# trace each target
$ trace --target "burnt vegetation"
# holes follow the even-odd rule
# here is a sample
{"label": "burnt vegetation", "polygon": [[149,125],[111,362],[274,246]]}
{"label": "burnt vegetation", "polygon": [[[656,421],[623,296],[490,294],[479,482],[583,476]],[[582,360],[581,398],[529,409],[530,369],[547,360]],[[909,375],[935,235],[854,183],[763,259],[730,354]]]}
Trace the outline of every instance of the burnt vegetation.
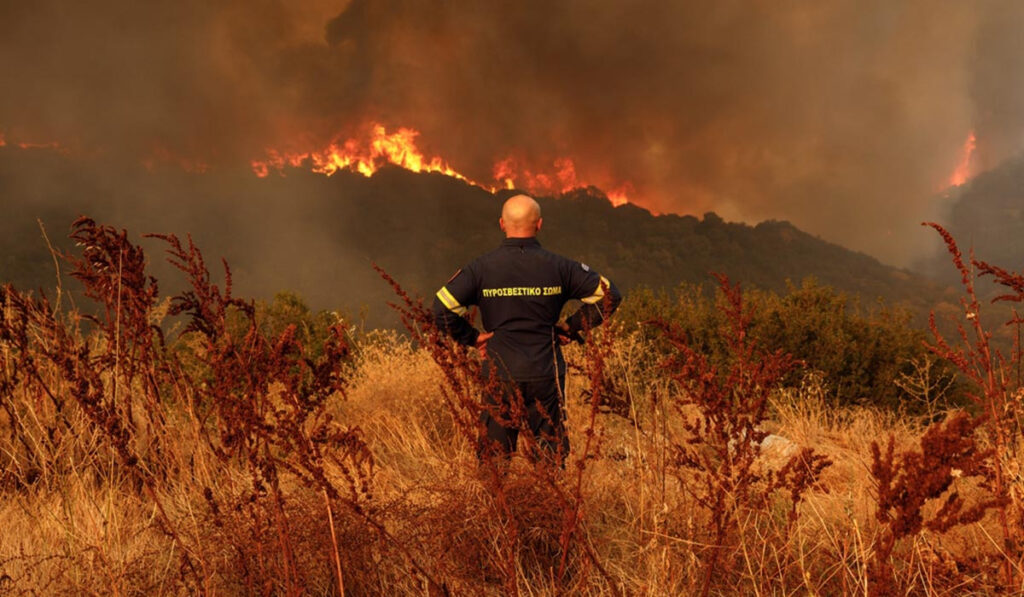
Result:
{"label": "burnt vegetation", "polygon": [[[0,522],[7,531],[0,540],[0,592],[152,594],[567,594],[988,594],[1021,590],[1020,344],[1004,352],[982,318],[973,271],[1005,288],[999,303],[1024,301],[1024,277],[971,258],[968,266],[951,236],[940,229],[965,286],[961,314],[946,328],[935,321],[930,339],[911,329],[900,313],[863,310],[828,288],[808,283],[784,295],[744,290],[722,275],[714,292],[684,287],[673,294],[635,293],[608,324],[588,332],[586,345],[566,348],[571,370],[565,396],[572,450],[562,466],[543,455],[537,439],[524,432],[516,457],[496,458],[481,446],[481,395],[494,390],[474,350],[455,345],[435,328],[428,309],[382,269],[404,332],[365,329],[334,313],[310,311],[296,295],[281,294],[270,304],[236,297],[226,261],[213,273],[191,238],[157,235],[184,289],[164,298],[142,250],[125,232],[81,217],[71,228],[76,250],[60,255],[61,269],[77,279],[94,309],[70,310],[61,287],[53,300],[4,285],[0,300]],[[520,402],[502,416],[519,419],[525,410]],[[958,329],[952,341],[941,330]]]}

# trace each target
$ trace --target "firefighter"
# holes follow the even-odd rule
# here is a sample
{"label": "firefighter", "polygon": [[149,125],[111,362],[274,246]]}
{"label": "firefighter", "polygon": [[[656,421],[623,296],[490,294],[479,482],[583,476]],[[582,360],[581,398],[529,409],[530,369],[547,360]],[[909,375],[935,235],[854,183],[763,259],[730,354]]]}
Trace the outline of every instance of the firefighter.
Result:
{"label": "firefighter", "polygon": [[[601,323],[620,304],[621,296],[614,284],[584,264],[542,249],[536,237],[542,226],[540,205],[527,195],[515,195],[504,203],[498,224],[506,237],[498,248],[479,257],[455,273],[436,294],[433,311],[437,326],[462,344],[477,347],[483,359],[484,375],[495,374],[500,391],[486,397],[481,419],[487,434],[481,443],[481,457],[491,454],[508,455],[515,451],[520,428],[511,413],[513,404],[521,398],[525,423],[541,448],[560,465],[570,450],[564,426],[563,395],[566,367],[560,346],[570,341],[583,342],[583,331]],[[484,331],[480,332],[463,316],[470,305],[478,305]],[[570,299],[579,299],[583,305],[564,322],[558,322],[563,307]]]}

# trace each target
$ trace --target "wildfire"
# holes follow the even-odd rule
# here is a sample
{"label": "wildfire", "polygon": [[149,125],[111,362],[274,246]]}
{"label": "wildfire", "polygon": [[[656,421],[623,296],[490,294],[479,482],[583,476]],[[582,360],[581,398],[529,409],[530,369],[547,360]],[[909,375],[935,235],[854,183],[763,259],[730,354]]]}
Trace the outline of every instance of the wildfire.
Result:
{"label": "wildfire", "polygon": [[[520,189],[536,194],[560,194],[585,186],[578,175],[574,161],[568,158],[556,158],[550,170],[536,171],[523,166],[515,158],[509,157],[497,161],[492,170],[494,184],[480,183],[457,171],[438,155],[427,159],[415,143],[420,132],[409,128],[401,128],[390,134],[384,125],[374,124],[368,139],[363,141],[353,138],[331,142],[324,150],[305,152],[283,152],[267,148],[265,159],[251,161],[251,166],[257,176],[266,178],[273,170],[282,174],[286,167],[300,168],[308,167],[313,171],[330,176],[340,170],[349,170],[370,177],[386,164],[395,165],[414,172],[437,172],[494,192],[497,188]],[[629,184],[619,186],[607,194],[611,203],[616,206],[628,203],[633,188]]]}
{"label": "wildfire", "polygon": [[[285,152],[267,148],[264,159],[251,160],[250,165],[256,176],[263,178],[275,172],[283,175],[286,168],[305,168],[329,176],[341,170],[348,170],[370,177],[387,165],[394,165],[413,172],[439,173],[494,192],[499,188],[518,189],[537,195],[558,195],[595,184],[582,178],[573,159],[566,157],[555,159],[548,168],[532,168],[513,156],[498,160],[492,168],[493,183],[481,183],[456,170],[445,160],[438,156],[427,158],[417,145],[418,131],[402,127],[390,133],[382,124],[371,124],[365,138],[336,139],[319,151]],[[213,169],[207,161],[182,157],[156,142],[149,151],[139,158],[143,167],[152,172],[169,165],[192,173],[201,174]],[[22,149],[46,149],[65,154],[71,153],[69,147],[57,142],[36,142],[14,141],[0,130],[0,147],[12,146]],[[634,190],[631,184],[615,184],[601,184],[609,200],[615,207],[628,203]]]}
{"label": "wildfire", "polygon": [[629,196],[633,191],[632,185],[628,184],[618,188],[607,192],[607,196],[612,205],[617,207],[629,203]]}
{"label": "wildfire", "polygon": [[971,131],[968,136],[961,150],[961,157],[959,162],[952,174],[949,180],[949,186],[959,186],[963,184],[970,178],[971,172],[971,159],[976,148],[976,137],[974,131]]}
{"label": "wildfire", "polygon": [[389,134],[383,125],[375,124],[368,142],[362,143],[356,139],[348,139],[342,143],[332,142],[323,150],[311,152],[282,153],[272,149],[267,149],[267,159],[252,161],[251,166],[258,177],[267,177],[272,170],[281,171],[286,167],[301,167],[308,163],[313,171],[330,176],[339,170],[347,169],[370,177],[386,164],[393,164],[414,172],[437,172],[475,184],[466,177],[452,168],[440,157],[425,158],[416,145],[415,140],[419,133],[413,129],[403,128]]}
{"label": "wildfire", "polygon": [[[555,160],[553,164],[553,170],[549,172],[536,172],[520,167],[517,161],[513,158],[507,158],[497,162],[493,169],[494,180],[499,182],[505,188],[510,189],[521,188],[535,194],[561,194],[585,186],[577,175],[575,164],[570,158],[560,158]],[[629,202],[628,196],[632,191],[632,186],[627,184],[606,193],[612,205],[618,206]]]}
{"label": "wildfire", "polygon": [[506,189],[522,188],[537,193],[564,192],[581,186],[578,181],[574,162],[567,158],[560,158],[554,161],[554,171],[546,173],[537,173],[527,169],[520,168],[516,160],[510,157],[497,162],[493,169],[494,180],[499,181]]}

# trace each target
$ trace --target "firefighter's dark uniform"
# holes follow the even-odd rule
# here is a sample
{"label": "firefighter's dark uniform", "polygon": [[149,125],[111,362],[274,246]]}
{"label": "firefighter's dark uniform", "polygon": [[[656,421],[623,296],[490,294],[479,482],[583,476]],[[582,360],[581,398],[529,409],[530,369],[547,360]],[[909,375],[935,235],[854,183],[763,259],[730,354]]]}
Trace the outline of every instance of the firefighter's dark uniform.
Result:
{"label": "firefighter's dark uniform", "polygon": [[568,440],[564,431],[561,398],[565,377],[565,363],[555,327],[564,304],[571,299],[580,299],[585,304],[567,320],[570,338],[582,341],[581,330],[598,324],[619,305],[621,295],[613,284],[583,264],[544,250],[536,238],[506,238],[500,247],[478,258],[457,273],[437,292],[433,307],[436,323],[462,344],[473,345],[480,333],[462,316],[469,305],[479,305],[483,329],[494,334],[486,343],[485,374],[492,367],[503,388],[501,397],[489,396],[482,416],[491,445],[484,447],[509,453],[516,448],[518,429],[505,414],[515,387],[521,392],[527,422],[538,443],[562,459],[568,454]]}

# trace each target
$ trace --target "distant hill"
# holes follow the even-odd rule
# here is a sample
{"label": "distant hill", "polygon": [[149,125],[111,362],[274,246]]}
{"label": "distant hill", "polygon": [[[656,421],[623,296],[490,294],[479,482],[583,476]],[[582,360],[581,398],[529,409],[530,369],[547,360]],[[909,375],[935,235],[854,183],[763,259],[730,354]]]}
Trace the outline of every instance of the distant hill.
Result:
{"label": "distant hill", "polygon": [[[281,289],[297,292],[315,308],[368,310],[371,322],[387,315],[385,302],[394,298],[370,266],[377,263],[413,292],[427,297],[469,259],[501,242],[497,221],[501,203],[512,191],[490,192],[439,174],[415,174],[396,167],[385,168],[371,178],[344,171],[328,177],[296,169],[261,180],[246,170],[192,174],[169,167],[154,172],[108,163],[99,158],[76,160],[46,151],[0,148],[0,199],[8,216],[0,220],[0,280],[25,288],[53,288],[55,271],[36,221],[41,218],[55,244],[68,249],[66,234],[72,219],[83,213],[119,228],[127,228],[146,248],[165,294],[179,278],[160,259],[161,243],[140,238],[144,232],[191,234],[213,267],[222,255],[232,266],[237,295],[268,298]],[[641,285],[655,288],[672,287],[682,283],[710,283],[709,272],[722,272],[745,285],[784,291],[788,280],[797,283],[808,276],[870,302],[880,298],[925,312],[942,296],[937,286],[920,277],[807,234],[787,222],[769,221],[753,226],[726,222],[713,213],[697,216],[655,215],[632,205],[613,207],[598,189],[582,189],[560,198],[539,198],[545,219],[540,241],[550,249],[587,262],[627,291]]]}

